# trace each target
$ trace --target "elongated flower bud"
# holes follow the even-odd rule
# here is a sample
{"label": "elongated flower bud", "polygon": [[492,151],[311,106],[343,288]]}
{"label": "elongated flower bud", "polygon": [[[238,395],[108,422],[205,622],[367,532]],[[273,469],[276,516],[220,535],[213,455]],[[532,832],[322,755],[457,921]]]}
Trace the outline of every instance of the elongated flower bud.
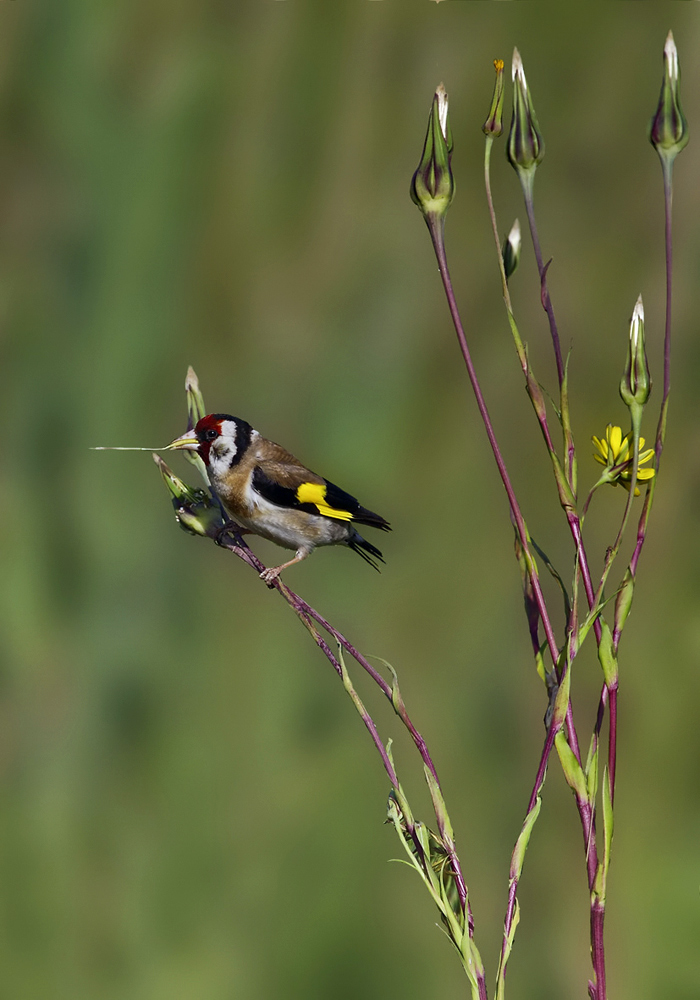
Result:
{"label": "elongated flower bud", "polygon": [[206,415],[206,410],[199,384],[198,378],[192,366],[189,366],[186,377],[185,388],[187,400],[188,416],[188,430],[193,429],[201,418]]}
{"label": "elongated flower bud", "polygon": [[508,280],[515,271],[519,262],[521,247],[521,232],[518,218],[516,219],[503,245],[502,252],[505,275]]}
{"label": "elongated flower bud", "polygon": [[537,166],[544,157],[545,148],[525,76],[521,57],[516,47],[513,54],[512,73],[514,87],[512,116],[507,148],[508,160],[521,177],[521,182],[525,176],[531,179]]}
{"label": "elongated flower bud", "polygon": [[442,83],[437,89],[433,100],[422,158],[411,182],[411,197],[426,218],[444,218],[454,194],[455,187],[451,169],[451,159],[453,143],[448,114],[448,96]]}
{"label": "elongated flower bud", "polygon": [[[186,377],[185,386],[188,415],[187,429],[192,430],[203,416],[207,413],[199,384],[198,378],[193,368],[189,365]],[[189,451],[183,451],[184,456],[188,462],[196,467],[206,484],[210,484],[206,466],[197,452]]]}
{"label": "elongated flower bud", "polygon": [[223,524],[220,509],[206,492],[189,486],[177,476],[155,452],[153,458],[159,469],[170,493],[177,520],[181,527],[189,533],[204,536],[213,536]]}
{"label": "elongated flower bud", "polygon": [[494,66],[496,73],[496,78],[491,105],[488,117],[482,128],[483,132],[488,136],[497,137],[501,135],[503,130],[502,121],[504,94],[504,64],[503,60],[494,60]]}
{"label": "elongated flower bud", "polygon": [[688,131],[687,122],[681,108],[679,91],[680,79],[678,56],[672,33],[670,30],[664,48],[664,73],[657,110],[650,124],[650,140],[661,158],[672,162],[676,155],[684,148],[688,141]]}
{"label": "elongated flower bud", "polygon": [[620,384],[620,395],[627,406],[644,406],[649,397],[651,389],[651,381],[646,354],[644,332],[644,312],[641,294],[635,305],[630,325],[629,350],[624,374]]}

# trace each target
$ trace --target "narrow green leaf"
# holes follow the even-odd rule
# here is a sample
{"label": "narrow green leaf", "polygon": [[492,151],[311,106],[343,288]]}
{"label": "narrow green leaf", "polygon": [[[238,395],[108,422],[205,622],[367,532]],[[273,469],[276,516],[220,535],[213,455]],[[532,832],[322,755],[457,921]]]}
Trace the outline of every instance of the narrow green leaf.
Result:
{"label": "narrow green leaf", "polygon": [[510,881],[520,878],[523,867],[525,854],[528,846],[533,827],[539,815],[541,807],[541,798],[538,794],[535,804],[529,812],[526,817],[512,855],[510,870]]}
{"label": "narrow green leaf", "polygon": [[599,742],[595,732],[592,736],[585,768],[588,802],[593,806],[596,798],[598,785]]}
{"label": "narrow green leaf", "polygon": [[510,930],[505,943],[505,947],[503,952],[499,958],[499,963],[497,973],[496,996],[496,1000],[504,1000],[505,994],[505,971],[510,954],[512,949],[515,933],[520,920],[520,906],[516,897],[514,912]]}
{"label": "narrow green leaf", "polygon": [[562,593],[564,605],[564,614],[567,621],[569,620],[571,612],[571,603],[567,589],[560,574],[547,555],[537,543],[535,539],[530,536],[530,542],[532,546],[543,561],[550,574],[556,581]]}
{"label": "narrow green leaf", "polygon": [[544,663],[543,652],[544,644],[542,645],[536,655],[535,662],[537,672],[540,678],[546,685],[547,681],[547,677]]}
{"label": "narrow green leaf", "polygon": [[555,743],[564,775],[567,782],[574,792],[579,800],[587,800],[588,796],[586,778],[566,738],[564,731],[560,729],[555,736]]}
{"label": "narrow green leaf", "polygon": [[[565,661],[563,668],[565,671],[555,699],[552,724],[559,731],[566,717],[569,702],[571,675],[571,668]],[[565,656],[563,652],[561,659]]]}
{"label": "narrow green leaf", "polygon": [[601,617],[600,621],[602,632],[601,639],[598,649],[598,655],[604,675],[606,685],[609,688],[617,686],[618,676],[618,664],[613,649],[612,635],[609,627],[606,621]]}
{"label": "narrow green leaf", "polygon": [[616,598],[614,618],[614,626],[617,633],[621,632],[624,627],[625,623],[630,612],[634,593],[634,579],[629,568],[626,572]]}
{"label": "narrow green leaf", "polygon": [[440,831],[452,844],[454,841],[454,837],[452,825],[449,817],[441,790],[435,777],[427,766],[424,766],[424,771]]}
{"label": "narrow green leaf", "polygon": [[460,950],[461,960],[471,986],[472,996],[475,1000],[479,1000],[478,977],[483,975],[483,964],[478,950],[474,941],[470,938],[468,933],[464,932],[462,940],[462,946]]}

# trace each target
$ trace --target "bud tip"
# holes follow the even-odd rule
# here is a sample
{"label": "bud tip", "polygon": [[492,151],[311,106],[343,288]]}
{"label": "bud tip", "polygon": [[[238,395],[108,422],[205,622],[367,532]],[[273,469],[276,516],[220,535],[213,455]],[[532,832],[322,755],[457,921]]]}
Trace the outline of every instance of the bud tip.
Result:
{"label": "bud tip", "polygon": [[678,56],[672,31],[669,31],[664,48],[664,54],[668,64],[669,74],[670,78],[674,81],[678,79]]}
{"label": "bud tip", "polygon": [[516,79],[516,76],[519,77],[522,83],[523,87],[527,86],[525,78],[522,60],[517,47],[515,47],[513,52],[512,63],[512,77],[513,83]]}
{"label": "bud tip", "polygon": [[644,322],[644,310],[642,298],[642,295],[640,294],[635,304],[635,305],[632,317],[632,322],[633,324],[641,322]]}
{"label": "bud tip", "polygon": [[447,127],[448,105],[448,95],[442,82],[436,90],[436,95],[438,102],[438,112],[441,131],[444,139],[447,140]]}

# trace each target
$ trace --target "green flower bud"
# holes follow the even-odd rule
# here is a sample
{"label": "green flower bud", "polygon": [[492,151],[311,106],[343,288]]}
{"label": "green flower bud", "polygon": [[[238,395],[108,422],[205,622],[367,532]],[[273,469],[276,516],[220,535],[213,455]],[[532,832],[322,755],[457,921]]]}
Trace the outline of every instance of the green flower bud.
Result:
{"label": "green flower bud", "polygon": [[187,430],[193,429],[201,418],[206,415],[206,410],[199,384],[198,378],[192,366],[189,366],[186,377],[185,388],[187,401],[188,415],[188,423]]}
{"label": "green flower bud", "polygon": [[448,114],[448,96],[442,84],[437,88],[432,105],[422,159],[412,179],[410,192],[413,200],[425,217],[444,218],[454,195],[455,186],[451,170],[451,159],[453,143]]}
{"label": "green flower bud", "polygon": [[[207,412],[199,384],[198,378],[193,368],[189,365],[186,377],[185,386],[188,415],[187,431],[192,430],[198,422]],[[197,452],[185,450],[183,454],[188,462],[195,466],[206,484],[210,485],[206,466]]]}
{"label": "green flower bud", "polygon": [[494,60],[494,66],[496,73],[496,78],[492,100],[488,118],[482,127],[483,132],[488,136],[497,137],[501,135],[503,130],[502,120],[504,93],[504,64],[503,60]]}
{"label": "green flower bud", "polygon": [[627,407],[644,406],[648,399],[651,391],[651,380],[646,355],[644,333],[644,312],[641,294],[635,306],[630,325],[629,350],[624,374],[620,384],[620,394]]}
{"label": "green flower bud", "polygon": [[515,271],[519,263],[521,247],[521,234],[519,220],[516,219],[503,245],[502,252],[503,261],[506,279],[509,279]]}
{"label": "green flower bud", "polygon": [[650,140],[661,158],[672,161],[688,142],[688,131],[687,122],[680,106],[679,85],[680,79],[678,57],[672,33],[670,30],[664,48],[664,73],[657,110],[650,123]]}
{"label": "green flower bud", "polygon": [[153,458],[171,495],[173,505],[178,523],[188,533],[212,537],[216,535],[223,524],[220,509],[206,492],[189,486],[176,476],[159,455],[154,453]]}
{"label": "green flower bud", "polygon": [[516,47],[513,54],[512,77],[514,85],[513,110],[507,148],[508,160],[521,177],[521,182],[525,177],[531,179],[537,166],[544,157],[545,148],[525,76],[520,55]]}

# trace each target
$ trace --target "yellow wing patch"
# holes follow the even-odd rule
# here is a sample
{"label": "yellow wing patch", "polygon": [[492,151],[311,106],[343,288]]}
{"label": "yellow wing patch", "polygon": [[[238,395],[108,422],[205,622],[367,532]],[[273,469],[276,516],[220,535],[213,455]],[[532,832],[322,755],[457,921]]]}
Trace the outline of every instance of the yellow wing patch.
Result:
{"label": "yellow wing patch", "polygon": [[350,512],[330,507],[326,502],[326,488],[325,484],[303,483],[298,487],[296,495],[297,499],[301,503],[312,503],[316,506],[320,514],[329,517],[345,521],[353,520],[353,516]]}

